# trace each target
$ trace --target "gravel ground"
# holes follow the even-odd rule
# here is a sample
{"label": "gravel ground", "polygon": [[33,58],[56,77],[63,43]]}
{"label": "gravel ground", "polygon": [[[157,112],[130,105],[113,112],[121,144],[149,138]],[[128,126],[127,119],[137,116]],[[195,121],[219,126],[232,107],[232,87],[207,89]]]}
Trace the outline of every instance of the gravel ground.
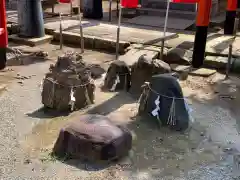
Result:
{"label": "gravel ground", "polygon": [[[97,91],[96,107],[91,112],[101,113],[113,118],[118,123],[126,123],[136,136],[132,150],[128,158],[110,166],[97,171],[96,168],[73,160],[65,163],[50,158],[48,154],[58,134],[59,129],[68,121],[84,112],[75,112],[66,117],[60,117],[54,118],[44,115],[41,111],[40,83],[48,69],[51,62],[48,61],[43,63],[34,64],[14,69],[16,74],[26,77],[25,80],[16,79],[11,81],[6,91],[1,93],[0,100],[0,152],[0,179],[54,179],[58,180],[65,179],[69,180],[76,179],[93,180],[110,179],[129,179],[138,180],[145,179],[168,180],[235,180],[234,175],[233,156],[237,154],[240,146],[239,135],[239,121],[237,109],[235,105],[239,104],[238,94],[238,79],[232,79],[226,82],[222,80],[221,75],[205,80],[197,77],[189,77],[188,81],[182,83],[185,95],[189,97],[189,102],[193,112],[194,121],[190,130],[185,133],[175,133],[163,128],[160,130],[153,126],[135,120],[131,118],[134,114],[137,106],[128,94],[122,93],[119,95],[112,93],[105,93]],[[89,62],[103,63],[106,68],[108,62],[113,59],[112,55],[90,51],[87,51],[85,56],[89,59]],[[219,98],[220,94],[228,88],[225,87],[231,87],[227,93],[237,97],[232,100]],[[60,51],[55,51],[50,54],[51,58],[57,55]],[[56,48],[52,46],[46,49]],[[109,103],[104,102],[110,99]]]}

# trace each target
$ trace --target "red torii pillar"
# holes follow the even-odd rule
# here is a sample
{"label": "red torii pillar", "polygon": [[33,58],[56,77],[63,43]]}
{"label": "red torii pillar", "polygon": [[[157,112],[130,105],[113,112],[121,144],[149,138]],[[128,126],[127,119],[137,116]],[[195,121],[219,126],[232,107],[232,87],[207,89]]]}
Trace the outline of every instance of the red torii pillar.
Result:
{"label": "red torii pillar", "polygon": [[5,0],[0,0],[0,70],[4,69],[6,66],[6,61],[7,59],[6,54],[6,50],[8,43],[8,38],[7,27],[7,23],[5,22],[7,22],[6,18],[7,20],[6,13],[6,9]]}
{"label": "red torii pillar", "polygon": [[228,0],[227,4],[226,13],[226,17],[224,25],[224,34],[228,35],[232,35],[234,32],[234,27],[236,15],[237,8],[238,4],[238,0]]}
{"label": "red torii pillar", "polygon": [[212,4],[212,0],[199,0],[198,3],[198,9],[196,21],[196,30],[195,37],[193,54],[192,61],[192,65],[194,68],[198,68],[203,65],[203,64],[205,57],[205,51],[207,39],[208,25],[209,27],[211,8]]}
{"label": "red torii pillar", "polygon": [[196,30],[195,37],[193,54],[192,61],[192,66],[196,68],[197,68],[203,65],[204,60],[205,56],[205,52],[207,37],[208,28],[210,20],[210,16],[212,3],[212,0],[172,0],[172,2],[177,3],[198,3],[198,10],[196,20]]}

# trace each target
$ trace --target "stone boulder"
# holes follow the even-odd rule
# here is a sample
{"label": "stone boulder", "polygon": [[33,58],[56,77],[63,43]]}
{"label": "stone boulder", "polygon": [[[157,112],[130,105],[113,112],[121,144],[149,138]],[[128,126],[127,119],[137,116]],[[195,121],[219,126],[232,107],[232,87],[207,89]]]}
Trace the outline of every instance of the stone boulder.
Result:
{"label": "stone boulder", "polygon": [[160,74],[169,73],[171,72],[171,70],[170,66],[166,63],[158,59],[154,59],[149,58],[149,56],[144,55],[139,58],[138,62],[133,65],[131,71],[131,82],[130,93],[137,98],[140,96],[141,92],[141,86],[145,83],[143,82],[149,81],[152,76],[156,74]]}
{"label": "stone boulder", "polygon": [[104,89],[106,89],[112,91],[122,90],[126,90],[128,91],[130,87],[130,70],[128,66],[127,66],[125,62],[121,61],[115,61],[113,62],[112,62],[108,69],[104,82],[103,90]]}
{"label": "stone boulder", "polygon": [[[143,92],[140,99],[140,103],[138,113],[141,116],[145,116],[149,119],[155,119],[155,120],[159,126],[167,126],[173,130],[182,131],[186,130],[189,126],[190,118],[190,109],[186,102],[180,85],[177,79],[170,74],[158,74],[160,75],[155,75],[151,77],[150,81],[145,83],[143,86]],[[155,121],[150,121],[153,122]]]}
{"label": "stone boulder", "polygon": [[166,55],[164,55],[163,59],[166,63],[171,64],[188,65],[190,65],[191,64],[193,52],[189,50],[178,48],[173,48],[171,49],[170,49]]}
{"label": "stone boulder", "polygon": [[123,157],[127,155],[132,146],[132,136],[130,130],[122,126],[117,126],[112,123],[112,120],[105,116],[99,115],[84,115],[66,125],[66,127],[62,129],[56,142],[53,149],[53,154],[60,158],[68,156],[69,158],[82,159],[88,160],[96,163],[102,161],[109,161]]}
{"label": "stone boulder", "polygon": [[60,111],[74,110],[82,108],[90,104],[94,103],[94,96],[95,86],[93,81],[91,77],[91,72],[90,70],[83,61],[81,56],[73,53],[65,54],[63,56],[59,56],[57,61],[55,65],[50,65],[50,72],[46,74],[43,83],[42,98],[42,102],[45,107],[51,108]]}

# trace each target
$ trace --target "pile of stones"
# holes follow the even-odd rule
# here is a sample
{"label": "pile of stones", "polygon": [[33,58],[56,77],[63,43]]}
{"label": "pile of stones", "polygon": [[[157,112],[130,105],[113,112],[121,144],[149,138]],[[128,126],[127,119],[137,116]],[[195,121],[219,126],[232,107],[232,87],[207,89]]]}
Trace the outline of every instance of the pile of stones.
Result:
{"label": "pile of stones", "polygon": [[162,61],[158,59],[153,59],[147,56],[147,55],[143,55],[139,57],[138,61],[137,61],[130,67],[123,61],[114,61],[110,66],[107,72],[104,83],[104,87],[110,91],[125,90],[129,91],[131,94],[137,98],[140,96],[141,92],[141,86],[145,83],[143,82],[149,81],[152,76],[156,74],[160,74],[169,73],[171,72],[171,69],[169,65],[163,61]]}
{"label": "pile of stones", "polygon": [[42,94],[42,102],[45,107],[61,111],[75,110],[86,107],[86,106],[94,103],[94,97],[95,85],[91,76],[91,70],[88,65],[84,62],[81,55],[69,52],[59,57],[55,65],[50,65],[49,71],[46,75],[43,81]]}

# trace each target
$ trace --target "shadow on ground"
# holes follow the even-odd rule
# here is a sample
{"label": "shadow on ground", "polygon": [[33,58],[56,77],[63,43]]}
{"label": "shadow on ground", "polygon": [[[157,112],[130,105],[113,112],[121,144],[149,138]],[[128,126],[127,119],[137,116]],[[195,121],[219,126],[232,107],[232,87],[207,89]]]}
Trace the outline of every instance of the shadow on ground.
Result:
{"label": "shadow on ground", "polygon": [[46,119],[53,118],[62,116],[66,116],[66,117],[72,112],[57,112],[48,108],[44,107],[41,108],[31,113],[26,114],[30,117],[35,118],[45,119],[48,118]]}
{"label": "shadow on ground", "polygon": [[120,92],[122,93],[118,93],[112,97],[113,98],[108,99],[99,105],[96,106],[87,111],[88,114],[96,114],[105,115],[105,116],[117,110],[122,106],[126,104],[129,104],[134,102],[135,101],[129,94],[125,92]]}

